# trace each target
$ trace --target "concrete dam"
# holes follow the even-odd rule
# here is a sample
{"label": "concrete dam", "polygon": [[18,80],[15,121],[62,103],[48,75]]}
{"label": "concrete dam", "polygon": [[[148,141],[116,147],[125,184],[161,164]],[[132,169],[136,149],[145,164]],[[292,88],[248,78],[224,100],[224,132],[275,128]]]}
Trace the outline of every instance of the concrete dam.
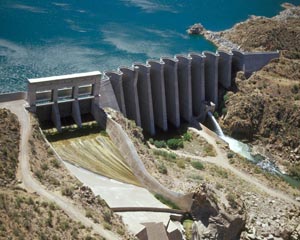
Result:
{"label": "concrete dam", "polygon": [[264,66],[271,60],[279,57],[279,52],[263,52],[253,53],[234,50],[230,52],[220,51],[215,53],[211,52],[193,53],[186,55],[176,55],[172,58],[162,57],[158,60],[149,60],[145,63],[135,63],[130,67],[119,67],[117,71],[108,71],[102,73],[98,71],[93,72],[35,79],[29,79],[27,98],[29,110],[36,113],[40,121],[51,120],[60,132],[62,125],[62,119],[71,116],[76,124],[81,127],[83,114],[91,113],[97,121],[97,108],[109,107],[121,112],[129,119],[133,120],[147,132],[154,136],[158,128],[167,131],[170,124],[178,128],[183,121],[190,123],[193,119],[200,121],[205,119],[207,112],[207,106],[213,104],[218,106],[219,88],[229,89],[237,72],[242,70],[247,77]]}

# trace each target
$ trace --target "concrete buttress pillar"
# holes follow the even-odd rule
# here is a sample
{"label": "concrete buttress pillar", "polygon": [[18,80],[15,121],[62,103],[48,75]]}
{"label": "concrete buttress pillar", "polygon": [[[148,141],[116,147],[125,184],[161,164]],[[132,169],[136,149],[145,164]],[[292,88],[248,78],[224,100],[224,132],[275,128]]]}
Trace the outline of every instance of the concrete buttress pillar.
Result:
{"label": "concrete buttress pillar", "polygon": [[218,103],[218,64],[219,54],[217,54],[210,52],[204,52],[205,56],[206,56],[205,61],[205,95],[206,101],[208,101],[213,102],[217,107]]}
{"label": "concrete buttress pillar", "polygon": [[126,110],[125,103],[123,87],[122,82],[122,72],[118,71],[120,72],[105,72],[105,75],[108,76],[112,85],[112,87],[118,103],[120,111],[121,111],[126,118],[127,114],[126,116]]}
{"label": "concrete buttress pillar", "polygon": [[134,67],[130,68],[126,67],[120,67],[120,70],[123,74],[123,85],[125,104],[127,117],[130,119],[135,120],[136,124],[141,127],[141,123],[140,112],[139,103],[137,87],[138,67]]}
{"label": "concrete buttress pillar", "polygon": [[165,62],[164,73],[166,95],[167,117],[168,121],[176,127],[180,127],[180,116],[179,101],[178,84],[177,67],[178,61],[177,59],[167,58],[162,58],[162,61]]}
{"label": "concrete buttress pillar", "polygon": [[72,115],[73,119],[78,126],[79,127],[81,128],[82,126],[82,122],[80,108],[78,98],[79,94],[78,93],[78,86],[74,86],[72,89],[72,98],[75,100],[72,103]]}
{"label": "concrete buttress pillar", "polygon": [[51,119],[52,121],[59,132],[61,132],[61,122],[59,110],[58,103],[56,102],[54,102],[53,106],[52,104]]}
{"label": "concrete buttress pillar", "polygon": [[205,55],[196,53],[190,53],[191,58],[192,56],[191,71],[192,92],[193,114],[193,115],[197,117],[200,121],[203,121],[205,117],[205,106],[204,101],[205,103],[205,70],[204,66],[205,60]]}
{"label": "concrete buttress pillar", "polygon": [[117,111],[120,111],[119,107],[114,91],[109,77],[105,75],[102,75],[100,91],[100,107],[103,108],[111,108]]}
{"label": "concrete buttress pillar", "polygon": [[35,112],[36,112],[36,90],[35,86],[31,85],[33,84],[28,84],[27,101],[29,105],[30,109],[30,111]]}
{"label": "concrete buttress pillar", "polygon": [[220,56],[219,55],[218,72],[218,80],[221,85],[226,89],[228,89],[231,87],[231,83],[232,77],[231,78],[232,66],[232,58],[233,54],[232,53],[228,53],[224,51],[220,51],[218,52]]}
{"label": "concrete buttress pillar", "polygon": [[183,119],[188,122],[191,122],[193,116],[192,103],[192,98],[191,77],[191,62],[192,58],[189,56],[175,55],[178,60],[178,66],[177,70],[178,78],[179,100],[180,110],[180,114]]}
{"label": "concrete buttress pillar", "polygon": [[166,99],[165,87],[164,74],[164,67],[165,63],[162,61],[148,60],[147,63],[151,66],[150,71],[151,87],[152,93],[152,97],[154,116],[154,120],[156,125],[164,131],[168,130],[167,118]]}
{"label": "concrete buttress pillar", "polygon": [[156,134],[155,133],[154,117],[153,110],[152,95],[150,79],[150,65],[148,64],[143,64],[137,63],[133,65],[138,68],[138,76],[137,85],[139,101],[140,112],[141,120],[141,124],[142,128],[152,135]]}

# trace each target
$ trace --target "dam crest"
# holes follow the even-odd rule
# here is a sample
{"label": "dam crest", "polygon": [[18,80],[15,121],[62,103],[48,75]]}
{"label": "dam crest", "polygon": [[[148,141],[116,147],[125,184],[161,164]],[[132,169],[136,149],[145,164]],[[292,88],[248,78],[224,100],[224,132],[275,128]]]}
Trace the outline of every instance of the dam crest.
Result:
{"label": "dam crest", "polygon": [[158,128],[167,131],[170,124],[178,128],[182,122],[190,123],[195,119],[200,122],[204,120],[210,105],[218,106],[220,89],[228,90],[232,85],[234,77],[238,71],[243,71],[247,77],[264,66],[271,60],[279,57],[279,52],[259,52],[253,53],[234,50],[232,52],[218,51],[216,53],[205,51],[201,53],[192,53],[185,55],[179,54],[172,57],[162,57],[158,60],[148,60],[144,63],[135,63],[130,67],[121,66],[115,71],[107,71],[102,73],[98,71],[92,72],[34,79],[28,79],[28,90],[27,94],[28,108],[31,112],[36,113],[40,121],[51,120],[57,129],[61,131],[62,119],[66,117],[72,117],[75,123],[81,128],[83,114],[90,113],[99,121],[97,111],[102,108],[109,107],[121,112],[129,119],[133,120],[149,134],[154,135]]}

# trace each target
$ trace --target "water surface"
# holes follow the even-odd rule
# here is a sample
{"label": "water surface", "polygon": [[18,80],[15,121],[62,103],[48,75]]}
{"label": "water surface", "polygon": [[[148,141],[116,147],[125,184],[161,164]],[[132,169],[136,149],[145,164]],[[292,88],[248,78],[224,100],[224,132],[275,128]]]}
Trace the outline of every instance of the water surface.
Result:
{"label": "water surface", "polygon": [[[207,28],[213,30],[220,30],[228,28],[252,15],[274,16],[281,9],[280,5],[285,0],[252,0],[247,2],[238,0],[200,0],[119,0],[109,1],[89,0],[81,1],[69,0],[65,1],[47,0],[40,1],[30,0],[0,0],[0,93],[25,90],[27,78],[51,76],[55,75],[97,70],[103,71],[116,69],[120,64],[129,66],[134,62],[143,62],[150,58],[156,58],[194,51],[215,50],[214,46],[200,37],[188,36],[185,31],[191,25],[196,22],[200,22]],[[300,4],[300,0],[290,0],[295,4]]]}

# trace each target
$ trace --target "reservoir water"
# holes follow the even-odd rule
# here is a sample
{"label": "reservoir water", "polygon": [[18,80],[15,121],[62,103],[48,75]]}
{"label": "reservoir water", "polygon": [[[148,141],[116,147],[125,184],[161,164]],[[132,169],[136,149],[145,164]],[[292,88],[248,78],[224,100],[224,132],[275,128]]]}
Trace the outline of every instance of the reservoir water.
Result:
{"label": "reservoir water", "polygon": [[[53,0],[45,0],[41,1],[29,0],[16,1],[12,0],[0,0],[0,93],[26,90],[26,78],[40,77],[96,70],[113,70],[122,65],[130,66],[134,62],[143,62],[150,58],[158,58],[162,56],[172,56],[179,53],[187,53],[192,51],[215,50],[214,46],[200,37],[188,36],[185,31],[189,26],[200,21],[207,29],[216,30],[222,30],[232,27],[235,23],[245,20],[251,15],[261,15],[269,17],[278,13],[284,0],[257,0],[247,1],[233,0],[229,1],[221,0],[188,0],[184,1],[176,0],[121,0],[109,1],[91,0],[81,1],[69,0],[65,1]],[[300,0],[288,0],[292,3],[300,5]]]}

